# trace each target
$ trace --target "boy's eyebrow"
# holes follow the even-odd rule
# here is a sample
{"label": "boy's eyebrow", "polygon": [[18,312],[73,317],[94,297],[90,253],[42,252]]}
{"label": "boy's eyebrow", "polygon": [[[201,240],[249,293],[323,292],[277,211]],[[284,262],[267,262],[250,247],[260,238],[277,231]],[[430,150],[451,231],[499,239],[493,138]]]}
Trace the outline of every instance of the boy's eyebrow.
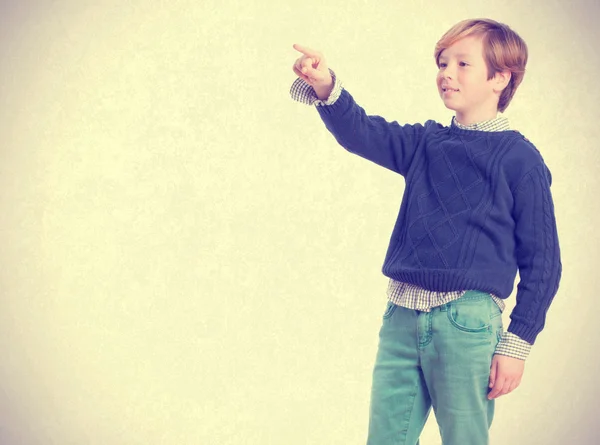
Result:
{"label": "boy's eyebrow", "polygon": [[[457,56],[455,57],[461,58],[465,58],[471,57],[471,54],[467,53],[460,53],[455,55]],[[440,55],[439,59],[447,59],[447,56],[443,55]]]}

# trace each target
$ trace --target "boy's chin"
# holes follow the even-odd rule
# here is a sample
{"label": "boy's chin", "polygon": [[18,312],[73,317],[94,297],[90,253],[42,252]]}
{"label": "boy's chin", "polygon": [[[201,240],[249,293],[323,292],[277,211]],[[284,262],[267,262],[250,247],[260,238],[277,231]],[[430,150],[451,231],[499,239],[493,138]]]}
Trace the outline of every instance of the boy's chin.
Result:
{"label": "boy's chin", "polygon": [[457,111],[456,108],[445,102],[444,103],[445,107],[448,109],[455,111]]}

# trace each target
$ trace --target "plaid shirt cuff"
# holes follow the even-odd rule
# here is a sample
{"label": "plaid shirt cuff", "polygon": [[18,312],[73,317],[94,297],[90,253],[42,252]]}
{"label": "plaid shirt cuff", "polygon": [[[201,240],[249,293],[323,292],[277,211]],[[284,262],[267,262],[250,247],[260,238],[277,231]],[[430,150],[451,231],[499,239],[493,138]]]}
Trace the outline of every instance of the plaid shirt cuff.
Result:
{"label": "plaid shirt cuff", "polygon": [[527,358],[530,352],[532,345],[519,337],[515,334],[506,331],[502,333],[502,337],[496,347],[495,354],[503,355],[523,360]]}
{"label": "plaid shirt cuff", "polygon": [[309,105],[318,105],[316,106],[332,105],[337,101],[342,91],[342,86],[341,81],[337,80],[334,72],[330,68],[329,71],[333,80],[333,89],[329,96],[326,100],[319,100],[312,86],[300,78],[297,78],[292,85],[290,89],[290,94],[293,100]]}

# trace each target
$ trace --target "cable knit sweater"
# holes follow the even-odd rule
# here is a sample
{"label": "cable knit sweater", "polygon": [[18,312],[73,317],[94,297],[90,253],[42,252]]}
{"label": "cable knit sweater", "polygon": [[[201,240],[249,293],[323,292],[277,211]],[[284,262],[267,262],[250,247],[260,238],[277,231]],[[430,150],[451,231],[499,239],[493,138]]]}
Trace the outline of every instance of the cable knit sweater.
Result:
{"label": "cable knit sweater", "polygon": [[382,269],[384,275],[399,281],[415,284],[429,290],[446,292],[464,289],[474,289],[492,293],[504,299],[511,295],[517,270],[520,274],[515,305],[508,330],[532,344],[544,326],[547,311],[558,289],[562,268],[553,202],[550,190],[552,176],[535,146],[516,131],[486,132],[460,129],[453,123],[449,128],[431,120],[423,124],[405,125],[387,121],[378,116],[368,116],[347,91],[343,90],[333,105],[316,107],[327,128],[345,149],[404,176],[406,181],[402,203],[391,237]]}

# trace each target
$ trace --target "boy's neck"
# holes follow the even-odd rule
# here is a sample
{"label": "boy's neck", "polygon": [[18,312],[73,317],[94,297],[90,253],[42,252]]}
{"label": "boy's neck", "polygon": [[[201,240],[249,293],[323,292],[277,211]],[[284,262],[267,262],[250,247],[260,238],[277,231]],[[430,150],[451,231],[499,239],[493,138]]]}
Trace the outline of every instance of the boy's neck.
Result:
{"label": "boy's neck", "polygon": [[498,117],[498,102],[494,101],[493,103],[487,103],[469,110],[456,110],[456,119],[461,125],[468,126],[495,119]]}
{"label": "boy's neck", "polygon": [[458,123],[464,126],[470,126],[475,124],[479,124],[485,122],[495,119],[499,116],[495,113],[481,117],[469,117],[461,116],[457,114],[455,118]]}

